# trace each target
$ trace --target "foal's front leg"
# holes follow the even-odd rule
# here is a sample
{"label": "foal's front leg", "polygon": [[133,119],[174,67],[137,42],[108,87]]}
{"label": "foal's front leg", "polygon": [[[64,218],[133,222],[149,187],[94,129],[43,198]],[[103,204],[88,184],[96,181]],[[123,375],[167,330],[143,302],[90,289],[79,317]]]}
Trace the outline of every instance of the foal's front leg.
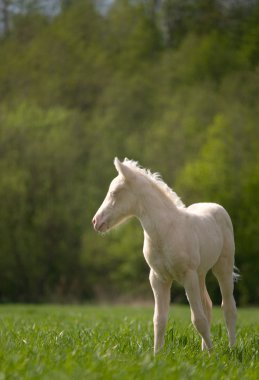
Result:
{"label": "foal's front leg", "polygon": [[163,347],[164,343],[164,338],[167,321],[170,302],[170,293],[171,283],[165,283],[160,280],[151,269],[149,278],[152,289],[154,294],[155,304],[153,323],[154,323],[154,355]]}

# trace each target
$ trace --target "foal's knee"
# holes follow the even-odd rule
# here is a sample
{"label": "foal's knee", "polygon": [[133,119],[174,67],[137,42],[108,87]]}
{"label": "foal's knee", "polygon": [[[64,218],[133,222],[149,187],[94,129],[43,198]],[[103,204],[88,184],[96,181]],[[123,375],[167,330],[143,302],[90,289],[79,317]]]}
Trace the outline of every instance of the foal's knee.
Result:
{"label": "foal's knee", "polygon": [[155,316],[154,314],[153,323],[155,328],[159,330],[162,329],[164,329],[167,322],[167,317],[164,315],[160,315],[156,314]]}

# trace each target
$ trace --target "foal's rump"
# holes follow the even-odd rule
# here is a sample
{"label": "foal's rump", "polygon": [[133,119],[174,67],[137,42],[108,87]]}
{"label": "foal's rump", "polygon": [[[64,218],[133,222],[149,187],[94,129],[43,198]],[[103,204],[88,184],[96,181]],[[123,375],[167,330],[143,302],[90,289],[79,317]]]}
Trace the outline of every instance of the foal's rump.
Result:
{"label": "foal's rump", "polygon": [[232,223],[230,217],[225,209],[221,206],[215,203],[197,203],[188,207],[187,210],[193,220],[194,229],[199,241],[200,259],[200,270],[205,273],[214,266],[223,255],[228,257],[228,262],[234,263],[234,240]]}

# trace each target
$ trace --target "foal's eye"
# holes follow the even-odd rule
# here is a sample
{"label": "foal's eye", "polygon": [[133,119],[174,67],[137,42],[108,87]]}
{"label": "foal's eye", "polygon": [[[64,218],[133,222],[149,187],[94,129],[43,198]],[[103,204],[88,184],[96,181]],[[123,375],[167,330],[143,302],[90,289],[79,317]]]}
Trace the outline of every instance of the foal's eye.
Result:
{"label": "foal's eye", "polygon": [[112,198],[116,198],[115,197],[117,193],[118,192],[113,191],[111,193],[110,191],[110,195]]}

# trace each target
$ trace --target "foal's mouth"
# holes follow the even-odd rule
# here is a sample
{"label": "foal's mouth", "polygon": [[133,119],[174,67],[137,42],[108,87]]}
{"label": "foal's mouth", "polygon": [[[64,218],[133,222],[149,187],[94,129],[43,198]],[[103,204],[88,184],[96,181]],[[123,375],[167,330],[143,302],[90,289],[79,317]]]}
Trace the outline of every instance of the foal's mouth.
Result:
{"label": "foal's mouth", "polygon": [[106,222],[104,222],[100,224],[96,230],[97,230],[97,232],[103,233],[107,232],[108,228],[108,226]]}

